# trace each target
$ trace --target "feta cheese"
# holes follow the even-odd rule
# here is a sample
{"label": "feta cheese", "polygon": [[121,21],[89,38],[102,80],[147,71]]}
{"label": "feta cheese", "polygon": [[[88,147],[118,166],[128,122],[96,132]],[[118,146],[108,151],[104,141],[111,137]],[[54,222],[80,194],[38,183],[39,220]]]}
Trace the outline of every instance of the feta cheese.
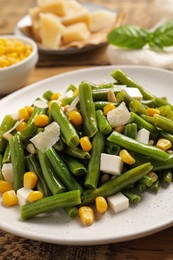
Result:
{"label": "feta cheese", "polygon": [[143,97],[139,89],[131,87],[129,87],[125,89],[126,93],[131,97],[135,99],[141,100]]}
{"label": "feta cheese", "polygon": [[100,166],[100,171],[104,171],[103,172],[115,175],[120,175],[122,171],[123,163],[120,157],[120,156],[113,155],[104,153],[101,153]]}
{"label": "feta cheese", "polygon": [[128,209],[129,205],[129,201],[127,197],[125,196],[120,192],[116,194],[108,197],[107,198],[108,203],[111,208],[114,212],[115,213],[117,213],[125,210]]}
{"label": "feta cheese", "polygon": [[136,140],[145,144],[148,144],[149,143],[149,139],[150,133],[147,129],[143,128],[141,129],[137,132]]}
{"label": "feta cheese", "polygon": [[113,128],[121,126],[126,124],[129,120],[131,116],[131,115],[125,104],[125,102],[122,102],[119,106],[108,112],[107,117],[107,119],[110,124]]}
{"label": "feta cheese", "polygon": [[17,192],[18,204],[21,206],[26,204],[27,202],[28,195],[29,195],[32,190],[31,189],[23,188],[25,187],[18,189]]}
{"label": "feta cheese", "polygon": [[13,176],[13,172],[12,163],[5,163],[4,165],[3,163],[2,170],[2,174],[4,178],[5,181],[9,182],[13,182],[14,180]]}
{"label": "feta cheese", "polygon": [[48,108],[48,104],[45,102],[41,100],[35,100],[33,103],[33,105],[39,108],[44,108],[42,109]]}

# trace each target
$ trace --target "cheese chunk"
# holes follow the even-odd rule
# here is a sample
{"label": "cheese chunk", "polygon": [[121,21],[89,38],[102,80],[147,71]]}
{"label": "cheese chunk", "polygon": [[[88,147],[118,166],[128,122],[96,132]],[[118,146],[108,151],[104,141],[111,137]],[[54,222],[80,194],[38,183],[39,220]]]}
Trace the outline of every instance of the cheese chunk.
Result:
{"label": "cheese chunk", "polygon": [[136,140],[145,144],[148,144],[149,142],[150,133],[147,129],[143,128],[139,130],[138,129]]}
{"label": "cheese chunk", "polygon": [[109,11],[100,9],[100,10],[93,12],[90,14],[90,18],[89,27],[91,31],[91,32],[95,32],[100,30],[108,26],[114,25],[113,24],[115,20],[115,14]]}
{"label": "cheese chunk", "polygon": [[40,18],[39,16],[40,12],[40,8],[38,7],[33,7],[35,8],[31,8],[29,9],[29,13],[32,23],[32,28],[31,26],[32,33],[34,37],[34,39],[38,42],[42,41],[41,40],[40,35]]}
{"label": "cheese chunk", "polygon": [[129,205],[129,201],[127,197],[125,196],[120,192],[118,193],[116,193],[116,194],[109,197],[107,197],[107,200],[109,205],[114,212],[115,213],[117,213],[125,210],[128,209]]}
{"label": "cheese chunk", "polygon": [[65,2],[67,1],[63,0],[37,0],[37,3],[40,8],[41,12],[47,13],[51,13],[55,14],[59,16],[64,16],[66,13],[66,9]]}
{"label": "cheese chunk", "polygon": [[123,165],[123,163],[120,156],[118,156],[110,154],[103,153],[101,154],[100,165],[100,171],[102,171],[109,174],[116,175],[120,175],[122,171]]}
{"label": "cheese chunk", "polygon": [[46,14],[41,13],[43,14],[40,14],[40,33],[41,41],[42,45],[46,48],[55,49],[61,44],[61,38],[64,27],[61,23],[59,19],[56,15],[48,13]]}
{"label": "cheese chunk", "polygon": [[85,23],[77,23],[72,25],[65,27],[67,28],[63,31],[62,36],[62,40],[63,44],[67,44],[72,42],[86,40],[90,37],[90,33]]}

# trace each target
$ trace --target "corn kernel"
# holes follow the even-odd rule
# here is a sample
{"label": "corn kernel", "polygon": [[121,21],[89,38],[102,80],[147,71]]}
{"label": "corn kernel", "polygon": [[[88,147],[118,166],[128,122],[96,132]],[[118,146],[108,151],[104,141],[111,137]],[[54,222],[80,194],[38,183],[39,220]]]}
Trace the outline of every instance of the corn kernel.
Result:
{"label": "corn kernel", "polygon": [[79,91],[78,89],[75,89],[73,93],[73,96],[77,97],[76,96],[78,95]]}
{"label": "corn kernel", "polygon": [[80,140],[80,144],[82,148],[83,151],[88,152],[92,149],[92,145],[88,137],[89,136],[83,136],[85,137],[81,137]]}
{"label": "corn kernel", "polygon": [[7,191],[3,193],[2,197],[2,201],[4,205],[8,206],[12,206],[17,204],[18,203],[18,199],[16,194],[14,190],[9,190],[11,191]]}
{"label": "corn kernel", "polygon": [[61,93],[60,93],[56,92],[58,93],[53,93],[51,96],[51,100],[57,100],[61,95]]}
{"label": "corn kernel", "polygon": [[156,145],[157,147],[165,151],[166,151],[172,147],[172,143],[168,140],[163,138],[161,138],[157,141]]}
{"label": "corn kernel", "polygon": [[34,107],[30,106],[26,106],[28,112],[29,118],[31,116],[34,109]]}
{"label": "corn kernel", "polygon": [[24,174],[23,181],[24,183],[23,184],[25,188],[32,189],[34,188],[36,184],[38,179],[37,175],[33,172],[27,172]]}
{"label": "corn kernel", "polygon": [[25,128],[27,123],[24,121],[20,122],[20,124],[16,127],[16,131],[22,132]]}
{"label": "corn kernel", "polygon": [[154,114],[160,114],[160,110],[159,109],[151,108],[147,108],[147,110],[146,111],[149,116],[154,116]]}
{"label": "corn kernel", "polygon": [[104,106],[103,111],[104,115],[107,115],[109,111],[113,110],[115,107],[116,106],[112,103],[108,103],[108,104]]}
{"label": "corn kernel", "polygon": [[43,114],[38,114],[40,115],[35,116],[34,120],[34,124],[39,127],[41,127],[45,126],[49,123],[49,119],[47,115]]}
{"label": "corn kernel", "polygon": [[31,203],[35,201],[39,200],[43,198],[43,193],[40,191],[31,191],[28,196],[27,199],[27,201]]}
{"label": "corn kernel", "polygon": [[95,200],[96,208],[97,212],[101,214],[105,213],[108,207],[107,202],[105,198],[101,196],[98,196]]}
{"label": "corn kernel", "polygon": [[19,119],[19,120],[23,120],[22,119],[26,121],[30,118],[29,117],[28,111],[26,107],[19,109],[18,113]]}
{"label": "corn kernel", "polygon": [[94,221],[94,214],[93,209],[87,206],[84,206],[80,207],[78,211],[79,215],[79,216],[81,220],[84,225],[91,225]]}
{"label": "corn kernel", "polygon": [[68,114],[68,118],[71,123],[76,126],[78,126],[82,124],[82,118],[81,114],[77,111],[74,110],[72,111]]}
{"label": "corn kernel", "polygon": [[5,192],[13,189],[13,183],[3,180],[0,180],[0,193],[4,193]]}
{"label": "corn kernel", "polygon": [[119,155],[124,163],[126,163],[130,165],[134,164],[135,162],[135,160],[130,154],[127,150],[123,149],[122,149],[119,154]]}

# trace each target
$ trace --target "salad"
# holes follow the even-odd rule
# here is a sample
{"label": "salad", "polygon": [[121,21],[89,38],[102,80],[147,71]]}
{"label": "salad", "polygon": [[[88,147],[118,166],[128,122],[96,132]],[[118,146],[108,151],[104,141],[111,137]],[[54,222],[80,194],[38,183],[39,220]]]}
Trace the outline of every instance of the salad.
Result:
{"label": "salad", "polygon": [[173,132],[172,122],[173,116],[172,105],[164,98],[159,98],[149,93],[121,70],[118,69],[112,72],[112,82],[101,84],[94,84],[83,80],[78,86],[69,85],[65,93],[61,94],[50,91],[45,92],[42,97],[38,97],[30,106],[26,106],[17,111],[17,116],[11,115],[5,115],[0,127],[0,159],[1,163],[0,190],[2,194],[2,203],[6,206],[20,205],[20,213],[21,219],[25,220],[40,214],[51,212],[63,207],[68,216],[74,217],[79,215],[83,224],[90,225],[94,220],[93,204],[101,215],[110,207],[115,213],[127,209],[131,203],[139,203],[142,199],[141,195],[146,191],[157,193],[161,185],[169,185],[172,179],[173,158],[172,154]]}

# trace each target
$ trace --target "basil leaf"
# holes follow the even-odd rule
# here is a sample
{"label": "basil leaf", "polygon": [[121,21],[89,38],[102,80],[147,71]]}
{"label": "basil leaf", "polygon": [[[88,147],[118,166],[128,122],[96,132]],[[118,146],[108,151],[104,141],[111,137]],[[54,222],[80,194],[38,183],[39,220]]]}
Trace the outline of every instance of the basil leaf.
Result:
{"label": "basil leaf", "polygon": [[173,21],[170,21],[166,23],[157,28],[152,34],[150,38],[149,43],[150,47],[155,46],[156,46],[160,48],[171,46],[173,45]]}
{"label": "basil leaf", "polygon": [[123,47],[133,49],[139,49],[146,45],[146,43],[148,43],[149,32],[148,32],[144,29],[142,29],[136,26],[132,26],[125,25],[121,26],[112,30],[108,35],[108,42],[113,45],[115,45],[119,47]]}

